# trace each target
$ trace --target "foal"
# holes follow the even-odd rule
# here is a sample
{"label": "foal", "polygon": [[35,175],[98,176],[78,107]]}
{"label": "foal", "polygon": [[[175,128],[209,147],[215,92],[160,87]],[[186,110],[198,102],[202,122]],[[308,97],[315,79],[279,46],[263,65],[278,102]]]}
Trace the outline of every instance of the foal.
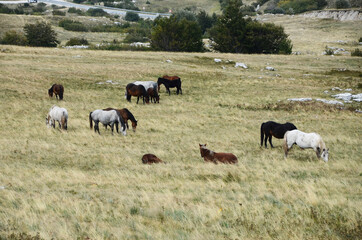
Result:
{"label": "foal", "polygon": [[153,154],[146,154],[144,155],[143,155],[142,159],[142,163],[145,164],[161,163],[166,163],[164,162],[156,156]]}
{"label": "foal", "polygon": [[55,94],[57,99],[58,99],[58,95],[59,95],[59,99],[61,100],[63,99],[64,87],[62,85],[58,84],[53,84],[51,88],[48,91],[48,95],[51,97],[53,97],[53,93]]}
{"label": "foal", "polygon": [[206,144],[199,144],[200,149],[201,157],[203,157],[205,162],[212,162],[216,164],[219,162],[221,163],[230,164],[234,164],[238,163],[238,159],[237,158],[234,154],[230,153],[217,153],[210,150],[206,148]]}

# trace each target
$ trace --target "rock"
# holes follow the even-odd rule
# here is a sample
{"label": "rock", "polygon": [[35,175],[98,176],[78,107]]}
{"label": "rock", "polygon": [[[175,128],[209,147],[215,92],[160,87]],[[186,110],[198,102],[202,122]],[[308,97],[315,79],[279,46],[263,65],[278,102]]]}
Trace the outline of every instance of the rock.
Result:
{"label": "rock", "polygon": [[243,69],[247,69],[248,68],[246,64],[240,62],[236,62],[235,64],[235,68],[240,67],[245,68]]}
{"label": "rock", "polygon": [[167,63],[173,63],[172,60],[168,60],[170,59],[166,60]]}
{"label": "rock", "polygon": [[219,63],[223,61],[220,59],[215,58],[214,61],[215,63]]}
{"label": "rock", "polygon": [[352,97],[352,94],[350,93],[342,93],[340,94],[332,95],[333,98],[334,96],[334,98],[346,101],[350,101]]}
{"label": "rock", "polygon": [[312,101],[312,98],[291,98],[287,100],[290,101],[294,101],[301,102]]}
{"label": "rock", "polygon": [[316,99],[316,101],[321,102],[328,104],[337,105],[341,105],[343,106],[344,104],[342,102],[334,100],[319,99]]}
{"label": "rock", "polygon": [[265,69],[270,71],[274,71],[276,70],[272,67],[268,66],[266,67],[265,68]]}

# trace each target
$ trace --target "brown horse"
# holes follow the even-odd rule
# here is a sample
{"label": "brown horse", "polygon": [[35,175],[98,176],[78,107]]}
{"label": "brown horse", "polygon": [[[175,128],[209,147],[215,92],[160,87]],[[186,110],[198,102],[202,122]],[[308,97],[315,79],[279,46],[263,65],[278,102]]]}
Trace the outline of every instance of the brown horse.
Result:
{"label": "brown horse", "polygon": [[166,163],[164,162],[156,156],[153,154],[146,154],[144,155],[143,155],[142,159],[142,163],[145,164],[161,163]]}
{"label": "brown horse", "polygon": [[[129,128],[128,121],[129,119],[132,123],[132,128],[134,132],[136,131],[137,123],[137,121],[131,112],[126,108],[120,109],[111,108],[102,109],[105,111],[115,110],[119,112],[124,121],[127,128],[128,130]],[[118,131],[118,124],[117,122],[116,127],[117,133]],[[105,127],[107,127],[106,125]]]}
{"label": "brown horse", "polygon": [[64,87],[61,85],[57,84],[53,84],[51,88],[48,91],[49,96],[52,97],[53,97],[53,93],[55,94],[57,99],[58,99],[58,95],[59,95],[59,99],[61,100],[63,99]]}
{"label": "brown horse", "polygon": [[[180,77],[176,76],[171,76],[165,75],[161,78],[166,79],[171,81],[176,80],[177,80],[181,82],[181,81]],[[158,84],[158,91],[160,91],[160,84]],[[182,91],[181,89],[181,93],[182,95]]]}
{"label": "brown horse", "polygon": [[153,88],[148,88],[147,93],[149,94],[151,102],[157,103],[155,102],[159,103],[159,96],[157,90]]}
{"label": "brown horse", "polygon": [[149,101],[149,96],[144,86],[140,85],[136,85],[132,83],[129,83],[126,87],[126,97],[127,101],[131,102],[131,96],[137,96],[137,105],[139,101],[140,96],[141,97],[143,98],[143,103],[145,103],[145,101],[148,105]]}
{"label": "brown horse", "polygon": [[212,162],[216,164],[219,162],[227,164],[236,164],[238,161],[237,157],[234,154],[230,153],[217,153],[210,150],[206,148],[206,144],[199,144],[200,149],[201,157],[203,157],[205,162]]}

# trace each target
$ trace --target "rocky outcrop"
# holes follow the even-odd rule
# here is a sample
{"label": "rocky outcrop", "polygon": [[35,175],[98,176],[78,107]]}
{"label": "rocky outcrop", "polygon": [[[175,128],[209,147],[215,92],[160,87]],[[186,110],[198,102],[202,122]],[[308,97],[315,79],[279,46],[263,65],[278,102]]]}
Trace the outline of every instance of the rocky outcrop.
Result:
{"label": "rocky outcrop", "polygon": [[361,10],[322,10],[320,11],[316,11],[305,13],[303,15],[304,17],[319,18],[329,18],[342,21],[354,21],[358,20],[361,21],[362,19],[362,15],[360,11]]}

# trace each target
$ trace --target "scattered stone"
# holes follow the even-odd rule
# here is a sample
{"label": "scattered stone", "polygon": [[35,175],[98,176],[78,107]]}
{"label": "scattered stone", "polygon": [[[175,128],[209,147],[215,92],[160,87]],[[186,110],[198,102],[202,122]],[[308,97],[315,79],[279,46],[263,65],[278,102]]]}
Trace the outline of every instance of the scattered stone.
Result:
{"label": "scattered stone", "polygon": [[247,69],[248,68],[246,64],[240,62],[236,62],[235,64],[235,68],[240,67],[245,68],[243,69]]}
{"label": "scattered stone", "polygon": [[349,88],[344,90],[345,91],[351,92],[353,90]]}
{"label": "scattered stone", "polygon": [[294,101],[301,102],[312,101],[312,98],[291,98],[287,100],[290,101]]}
{"label": "scattered stone", "polygon": [[339,90],[337,91],[342,91],[342,89],[338,87],[334,87],[330,90],[334,91]]}
{"label": "scattered stone", "polygon": [[150,47],[150,43],[135,42],[131,43],[130,42],[130,46],[135,47],[145,47],[149,48]]}
{"label": "scattered stone", "polygon": [[172,60],[168,60],[170,59],[166,60],[167,63],[173,63]]}
{"label": "scattered stone", "polygon": [[330,92],[326,90],[326,91],[323,92],[326,94],[328,94]]}
{"label": "scattered stone", "polygon": [[80,55],[75,55],[77,56],[73,56],[73,58],[82,58],[82,56]]}
{"label": "scattered stone", "polygon": [[223,67],[221,68],[225,70],[227,68],[225,66],[221,66]]}
{"label": "scattered stone", "polygon": [[292,52],[293,55],[301,55],[301,52],[299,51],[295,51],[297,52]]}
{"label": "scattered stone", "polygon": [[360,102],[362,102],[362,93],[358,93],[360,94],[352,95],[352,97],[353,101]]}
{"label": "scattered stone", "polygon": [[346,101],[350,101],[352,97],[352,94],[350,93],[342,93],[340,94],[332,95],[333,98],[334,96],[334,98]]}
{"label": "scattered stone", "polygon": [[214,61],[215,63],[219,63],[223,61],[220,59],[215,58]]}
{"label": "scattered stone", "polygon": [[360,113],[362,113],[362,111],[358,109],[356,109],[355,112]]}
{"label": "scattered stone", "polygon": [[72,46],[63,46],[63,48],[70,49],[87,49],[90,47],[86,45],[74,45]]}
{"label": "scattered stone", "polygon": [[276,70],[272,67],[268,66],[266,67],[265,68],[265,69],[270,71],[274,71]]}
{"label": "scattered stone", "polygon": [[342,102],[335,100],[318,99],[316,99],[316,101],[321,102],[328,104],[337,105],[341,105],[343,106],[344,104]]}

